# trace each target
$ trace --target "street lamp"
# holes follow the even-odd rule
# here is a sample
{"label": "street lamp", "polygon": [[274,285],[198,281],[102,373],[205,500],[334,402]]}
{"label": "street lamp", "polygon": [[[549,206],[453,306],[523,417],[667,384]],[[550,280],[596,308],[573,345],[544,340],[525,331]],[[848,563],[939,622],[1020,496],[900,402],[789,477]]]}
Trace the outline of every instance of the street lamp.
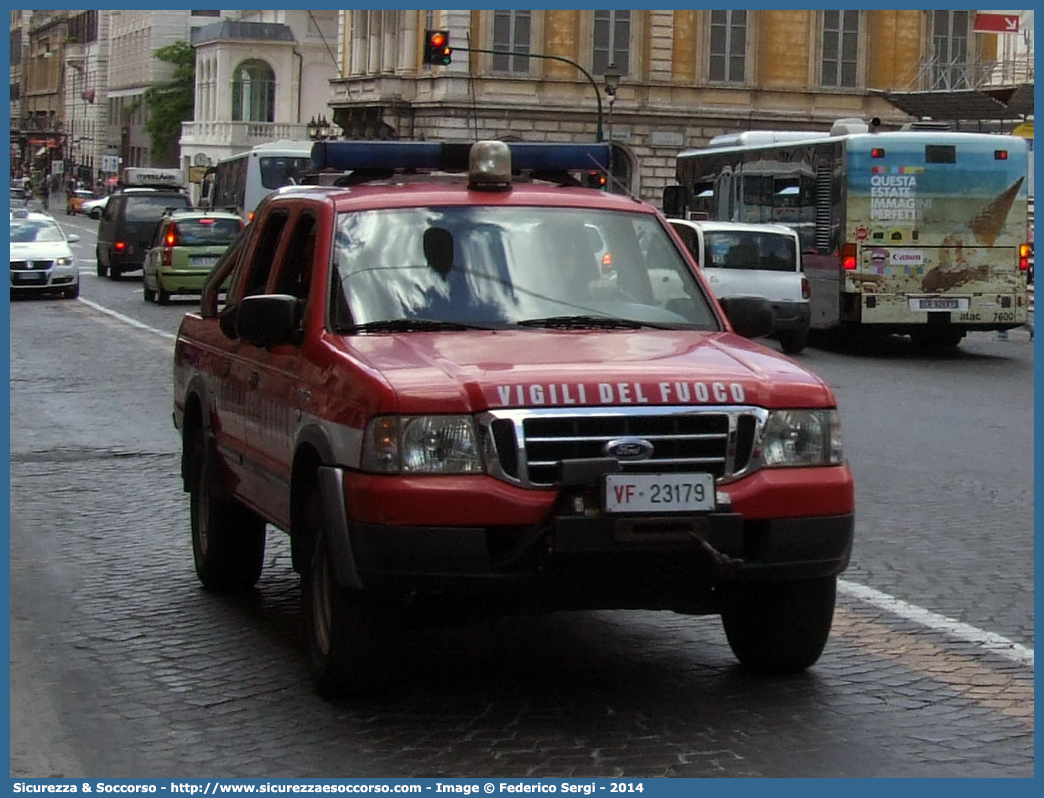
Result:
{"label": "street lamp", "polygon": [[307,126],[307,133],[310,140],[317,141],[324,141],[334,136],[332,127],[324,115],[322,115],[317,119],[314,115]]}

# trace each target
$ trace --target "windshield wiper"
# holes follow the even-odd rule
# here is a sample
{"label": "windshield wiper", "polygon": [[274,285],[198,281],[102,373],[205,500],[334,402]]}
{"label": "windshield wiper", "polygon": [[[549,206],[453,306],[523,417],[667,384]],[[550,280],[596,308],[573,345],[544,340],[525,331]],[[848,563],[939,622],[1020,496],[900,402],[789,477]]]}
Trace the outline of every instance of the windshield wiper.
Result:
{"label": "windshield wiper", "polygon": [[347,331],[354,333],[365,332],[412,332],[435,331],[484,330],[498,329],[495,325],[421,318],[412,319],[393,319],[376,321],[350,326]]}
{"label": "windshield wiper", "polygon": [[538,327],[556,329],[636,329],[657,326],[632,320],[605,316],[581,315],[565,315],[521,320],[516,323],[518,327]]}

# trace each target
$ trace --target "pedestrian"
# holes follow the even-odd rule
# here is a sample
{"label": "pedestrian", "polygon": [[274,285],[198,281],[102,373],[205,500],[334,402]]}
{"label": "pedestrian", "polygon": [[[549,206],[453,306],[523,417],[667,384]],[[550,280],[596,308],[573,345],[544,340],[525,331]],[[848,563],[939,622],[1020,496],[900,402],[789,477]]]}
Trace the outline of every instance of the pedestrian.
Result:
{"label": "pedestrian", "polygon": [[49,211],[49,194],[50,194],[47,182],[48,181],[44,180],[41,185],[41,198],[42,204],[44,211]]}

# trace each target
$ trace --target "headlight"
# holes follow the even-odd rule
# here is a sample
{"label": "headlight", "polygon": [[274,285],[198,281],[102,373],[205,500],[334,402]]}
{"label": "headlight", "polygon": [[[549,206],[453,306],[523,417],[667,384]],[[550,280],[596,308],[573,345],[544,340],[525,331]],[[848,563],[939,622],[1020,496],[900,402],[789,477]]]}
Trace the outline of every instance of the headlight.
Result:
{"label": "headlight", "polygon": [[57,266],[68,266],[73,265],[75,261],[74,257],[61,257],[57,258],[55,262]]}
{"label": "headlight", "polygon": [[406,416],[375,418],[368,426],[364,444],[361,463],[363,470],[382,473],[428,473],[449,474],[482,473],[484,469],[478,446],[474,423],[470,416]]}
{"label": "headlight", "polygon": [[807,466],[837,464],[843,463],[839,416],[836,410],[779,410],[770,412],[761,434],[760,449],[761,460],[765,466]]}

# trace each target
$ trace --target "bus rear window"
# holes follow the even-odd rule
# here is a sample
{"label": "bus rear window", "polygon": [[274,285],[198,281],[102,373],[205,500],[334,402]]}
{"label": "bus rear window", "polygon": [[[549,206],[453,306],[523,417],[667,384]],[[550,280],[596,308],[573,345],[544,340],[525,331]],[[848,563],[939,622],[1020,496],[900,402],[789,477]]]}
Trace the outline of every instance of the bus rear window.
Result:
{"label": "bus rear window", "polygon": [[947,163],[952,164],[956,162],[956,147],[952,145],[925,145],[925,161],[930,164],[934,163],[939,164]]}

